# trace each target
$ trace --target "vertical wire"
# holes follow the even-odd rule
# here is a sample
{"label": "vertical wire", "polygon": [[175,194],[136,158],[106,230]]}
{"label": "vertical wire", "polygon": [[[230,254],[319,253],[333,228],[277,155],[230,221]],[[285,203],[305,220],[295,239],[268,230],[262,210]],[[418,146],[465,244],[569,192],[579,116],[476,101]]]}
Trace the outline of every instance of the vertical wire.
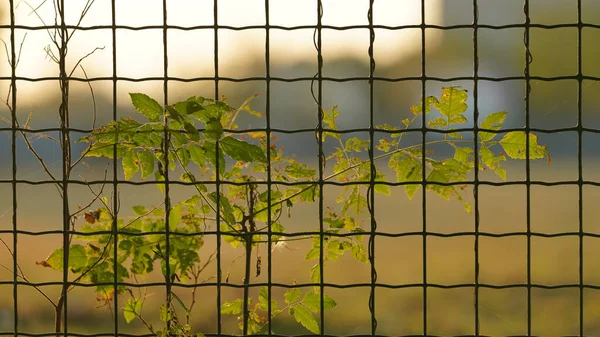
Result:
{"label": "vertical wire", "polygon": [[473,94],[474,104],[474,126],[473,130],[474,158],[474,184],[473,188],[474,200],[474,215],[475,219],[474,238],[474,245],[475,263],[474,267],[475,277],[474,293],[475,325],[475,336],[479,336],[480,332],[479,301],[479,271],[479,232],[480,228],[479,215],[479,160],[477,140],[478,140],[478,125],[479,117],[478,94],[479,61],[478,54],[478,31],[479,19],[478,4],[477,0],[473,0],[473,53],[474,67],[473,72],[474,80]]}
{"label": "vertical wire", "polygon": [[[225,164],[220,162],[219,157],[219,141],[216,142],[215,155],[216,159],[215,188],[217,194],[216,203],[216,247],[217,252],[216,255],[217,275],[216,279],[217,295],[217,335],[220,336],[222,332],[221,300],[222,294],[221,288],[222,284],[221,261],[221,233],[220,226],[221,222],[220,211],[220,184],[219,165]],[[214,74],[215,96],[215,100],[219,100],[219,67],[218,50],[219,46],[218,41],[218,0],[214,0],[213,5],[213,18],[214,40]]]}
{"label": "vertical wire", "polygon": [[317,46],[318,70],[317,74],[318,90],[317,100],[318,112],[318,141],[319,177],[318,181],[319,185],[319,238],[320,242],[319,247],[319,270],[320,278],[319,282],[320,296],[320,335],[324,336],[325,327],[324,284],[324,203],[323,199],[324,195],[324,174],[325,158],[323,150],[323,110],[322,106],[323,86],[323,77],[322,70],[323,66],[322,45],[322,17],[323,15],[322,0],[317,0]]}
{"label": "vertical wire", "polygon": [[422,50],[421,59],[421,92],[422,102],[421,106],[422,118],[421,134],[422,138],[422,178],[422,216],[423,224],[422,228],[423,242],[422,242],[423,254],[422,258],[423,268],[422,280],[423,284],[423,333],[426,337],[428,333],[427,324],[427,242],[427,205],[426,190],[427,186],[426,181],[426,173],[425,169],[426,165],[425,157],[426,151],[426,134],[427,130],[425,113],[426,103],[426,51],[425,40],[426,36],[425,21],[425,0],[421,0],[421,35],[422,41],[421,46]]}
{"label": "vertical wire", "polygon": [[[168,310],[171,310],[172,288],[172,283],[175,280],[171,278],[170,253],[170,228],[171,224],[169,220],[171,209],[170,191],[169,170],[169,159],[170,139],[168,117],[165,116],[164,121],[164,146],[163,153],[165,165],[164,174],[165,190],[164,188],[165,197],[164,201],[165,205],[165,259],[166,302],[168,306]],[[163,23],[162,27],[163,35],[163,98],[164,107],[168,104],[168,40],[167,17],[167,0],[163,0]],[[167,328],[170,328],[171,323],[169,318],[167,322]],[[175,226],[178,224],[172,224]]]}
{"label": "vertical wire", "polygon": [[61,102],[59,114],[60,116],[60,129],[62,149],[62,179],[63,203],[62,207],[63,215],[63,284],[61,294],[63,301],[63,336],[68,337],[68,297],[67,299],[69,276],[69,270],[68,266],[70,241],[69,238],[70,226],[69,202],[68,193],[68,184],[70,160],[70,151],[68,123],[68,82],[66,70],[66,54],[67,32],[66,28],[64,0],[60,0],[59,4],[58,13],[60,17],[61,44],[59,52],[59,63],[61,94]]}
{"label": "vertical wire", "polygon": [[15,27],[16,23],[15,19],[14,0],[9,0],[10,12],[10,30],[11,34],[10,38],[11,48],[11,102],[12,106],[11,123],[11,153],[12,159],[12,207],[13,211],[12,216],[13,256],[13,333],[14,337],[18,337],[18,279],[17,275],[18,265],[18,234],[17,195],[17,158],[16,154],[17,122],[17,100],[16,71],[16,59],[17,61],[15,46]]}
{"label": "vertical wire", "polygon": [[[112,234],[114,238],[114,253],[113,258],[115,262],[113,268],[114,275],[113,284],[115,293],[114,300],[114,320],[113,325],[115,336],[118,336],[119,332],[118,308],[117,283],[117,251],[118,243],[117,218],[119,202],[118,201],[118,181],[117,148],[116,141],[113,147],[113,178],[112,182],[113,188],[113,203],[114,215],[112,223]],[[117,106],[117,68],[116,17],[116,0],[112,0],[111,5],[112,25],[111,29],[112,37],[112,46],[113,50],[112,57],[112,64],[113,68],[112,75],[112,80],[113,84],[112,89],[113,98],[112,117],[113,121],[118,121]]]}
{"label": "vertical wire", "polygon": [[577,61],[578,65],[577,76],[578,85],[577,110],[578,155],[578,214],[579,226],[578,230],[579,248],[579,306],[579,336],[584,336],[584,288],[583,284],[584,280],[584,231],[583,198],[583,157],[582,148],[583,144],[582,105],[582,84],[583,80],[582,61],[582,4],[581,0],[577,0],[577,23],[578,27],[577,42]]}
{"label": "vertical wire", "polygon": [[377,329],[376,308],[375,304],[377,275],[375,264],[375,244],[377,225],[375,214],[375,179],[377,170],[374,161],[374,94],[374,73],[376,64],[374,58],[374,47],[375,35],[373,17],[373,10],[374,0],[370,0],[368,13],[369,31],[370,36],[368,53],[369,55],[369,116],[370,120],[369,129],[369,141],[370,179],[368,191],[368,208],[370,215],[371,222],[370,226],[369,247],[369,257],[371,277],[370,283],[369,308],[371,315],[371,335],[375,337]]}
{"label": "vertical wire", "polygon": [[524,35],[525,54],[526,58],[524,73],[526,87],[525,98],[525,122],[526,144],[526,193],[526,215],[527,255],[527,281],[526,285],[527,289],[527,336],[531,336],[532,332],[532,312],[531,259],[531,179],[529,139],[530,125],[530,94],[531,90],[530,81],[530,65],[532,56],[530,50],[530,27],[529,4],[529,0],[525,0],[524,7],[525,20]]}
{"label": "vertical wire", "polygon": [[268,326],[267,336],[272,336],[272,321],[271,317],[272,313],[272,304],[271,306],[272,291],[272,215],[270,207],[271,203],[272,189],[271,164],[271,113],[270,106],[271,102],[270,97],[270,42],[270,11],[269,0],[265,0],[265,65],[266,87],[266,105],[265,109],[266,121],[266,142],[267,164],[267,200],[269,200],[269,208],[267,211],[267,266],[267,296],[268,302],[267,306]]}

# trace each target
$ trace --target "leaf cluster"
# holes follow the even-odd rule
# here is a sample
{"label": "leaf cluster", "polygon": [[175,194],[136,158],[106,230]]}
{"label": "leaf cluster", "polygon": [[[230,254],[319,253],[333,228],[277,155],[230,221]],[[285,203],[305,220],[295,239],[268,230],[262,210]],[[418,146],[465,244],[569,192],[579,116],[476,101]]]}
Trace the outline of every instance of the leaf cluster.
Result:
{"label": "leaf cluster", "polygon": [[[125,180],[134,179],[138,173],[143,180],[153,175],[159,189],[163,190],[168,170],[180,172],[179,180],[190,184],[196,190],[191,197],[171,204],[170,208],[134,206],[132,217],[121,216],[104,196],[101,200],[104,205],[86,214],[86,219],[69,250],[67,266],[78,282],[97,283],[96,292],[102,301],[111,301],[115,293],[114,280],[120,283],[147,276],[159,265],[162,276],[171,283],[199,282],[202,273],[214,255],[203,258],[204,233],[212,227],[218,228],[224,241],[233,247],[245,249],[247,276],[251,267],[257,277],[261,272],[260,246],[269,240],[277,247],[293,240],[286,237],[284,224],[297,203],[314,203],[319,197],[318,170],[289,156],[277,144],[277,138],[264,132],[238,133],[236,119],[241,111],[259,117],[263,116],[249,107],[250,98],[237,110],[224,101],[195,96],[165,107],[143,93],[131,93],[130,98],[141,119],[123,118],[96,129],[88,136],[78,140],[88,144],[84,156],[120,159]],[[333,172],[323,180],[345,183],[335,205],[327,207],[323,221],[326,226],[322,235],[307,235],[296,240],[310,240],[311,245],[304,259],[318,261],[309,272],[314,288],[304,293],[296,287],[285,292],[283,307],[262,288],[254,299],[246,290],[245,297],[223,303],[220,313],[238,316],[240,329],[251,334],[264,333],[269,321],[284,313],[316,335],[321,332],[314,314],[336,306],[335,300],[319,292],[321,262],[327,265],[348,253],[356,261],[367,262],[369,257],[363,243],[364,227],[372,217],[368,196],[371,191],[387,196],[392,195],[387,174],[375,164],[384,161],[395,177],[395,181],[403,184],[407,198],[413,198],[421,187],[447,200],[456,199],[470,212],[471,207],[464,199],[464,190],[475,167],[490,170],[503,179],[508,175],[501,163],[510,159],[550,159],[546,147],[538,143],[536,135],[522,131],[500,133],[508,113],[503,111],[490,114],[479,124],[476,138],[466,139],[456,130],[467,121],[467,91],[458,87],[442,88],[440,97],[429,96],[410,109],[412,116],[401,121],[401,126],[379,125],[376,131],[388,134],[373,144],[367,139],[343,136],[338,129],[339,109],[323,110],[321,142],[333,142],[335,148],[324,160]],[[154,334],[191,336],[190,318],[194,301],[188,305],[172,291],[172,299],[160,309],[165,328],[157,332],[143,318],[144,295],[134,295],[133,289],[120,285],[116,294],[130,294],[123,307],[125,321],[141,320]],[[416,145],[405,145],[403,139],[408,130],[425,113],[428,130],[443,133],[443,139]],[[60,247],[38,264],[60,271],[64,269],[64,252]],[[258,173],[271,172],[271,181],[286,183],[268,186],[257,182]],[[205,182],[218,178],[235,184],[222,183],[218,190],[210,190]],[[450,147],[453,155],[447,158],[435,156],[436,147]],[[179,303],[186,313],[187,323],[180,323],[173,303]],[[257,251],[255,261],[251,262],[252,251]],[[244,285],[249,288],[250,279],[246,277]]]}

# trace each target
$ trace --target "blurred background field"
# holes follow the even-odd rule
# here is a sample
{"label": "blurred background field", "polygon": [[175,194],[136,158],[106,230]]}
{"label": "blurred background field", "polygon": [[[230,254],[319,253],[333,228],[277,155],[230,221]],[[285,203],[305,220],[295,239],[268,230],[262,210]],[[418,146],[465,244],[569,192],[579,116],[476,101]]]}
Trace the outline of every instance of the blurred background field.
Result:
{"label": "blurred background field", "polygon": [[[427,236],[426,246],[427,261],[423,261],[423,236],[418,235],[395,238],[376,237],[377,282],[395,285],[423,283],[423,270],[426,266],[428,283],[446,285],[473,283],[475,279],[474,237],[469,235],[447,238]],[[271,127],[284,129],[315,128],[318,110],[310,94],[310,78],[317,72],[316,53],[312,44],[313,29],[287,30],[272,29],[271,34],[271,76],[285,78],[306,77],[298,82],[271,81]],[[169,77],[204,77],[198,82],[169,81],[168,100],[174,102],[192,95],[214,96],[214,47],[214,30],[169,31]],[[551,286],[579,284],[579,237],[575,235],[549,238],[531,237],[531,283]],[[465,28],[453,30],[426,29],[426,75],[443,78],[473,76],[473,29]],[[532,334],[542,336],[578,335],[579,329],[579,288],[531,289]],[[531,81],[530,127],[551,129],[577,126],[577,79]],[[500,238],[480,237],[480,282],[492,285],[522,284],[527,282],[527,248],[525,235]],[[543,186],[531,186],[531,231],[541,233],[578,232],[579,228],[577,185]],[[577,74],[577,27],[549,29],[531,28],[531,75],[553,77]],[[374,49],[376,76],[393,78],[421,76],[421,29],[388,30],[377,28]],[[525,287],[480,290],[480,334],[496,336],[527,333],[527,291]],[[428,334],[444,336],[474,334],[473,288],[466,287],[445,289],[430,287],[427,291]],[[526,61],[522,28],[493,29],[479,28],[479,76],[499,77],[522,76]],[[480,231],[493,233],[524,232],[527,225],[526,186],[480,186]],[[422,334],[423,322],[423,287],[395,289],[377,288],[375,300],[379,334],[392,335]],[[219,29],[219,76],[242,78],[265,75],[264,29],[237,31]],[[367,29],[323,30],[323,35],[324,76],[339,78],[369,75]],[[163,76],[162,29],[136,31],[117,31],[117,71],[119,76],[134,77]],[[17,184],[17,229],[35,231],[61,228],[61,202],[53,186]],[[325,290],[337,300],[339,306],[326,312],[325,333],[339,335],[370,334],[369,287]],[[540,143],[548,145],[553,163],[531,162],[531,180],[552,182],[578,180],[577,132],[539,134]],[[369,86],[366,80],[341,82],[323,81],[323,107],[339,104],[341,129],[369,126]],[[591,78],[582,81],[582,126],[600,129],[600,70],[600,28],[582,28],[582,71]],[[374,82],[374,122],[399,125],[422,96],[420,80]],[[56,127],[60,94],[56,81],[17,81],[18,118],[22,121],[33,111],[32,128]],[[375,205],[379,232],[399,233],[421,231],[423,227],[421,191],[409,202],[402,187],[393,187],[391,197],[378,196]],[[497,81],[478,82],[480,118],[501,109],[510,112],[505,127],[525,127],[525,84],[523,80]],[[69,297],[69,331],[74,333],[113,332],[111,313],[97,303],[92,289],[76,288]],[[70,66],[96,46],[106,47],[84,61],[89,77],[112,77],[112,39],[110,30],[92,30],[76,32],[68,62]],[[36,236],[18,235],[18,261],[31,282],[61,281],[62,274],[36,265],[61,244],[61,235]],[[428,194],[426,227],[432,233],[473,232],[474,216],[465,212],[459,203]],[[18,286],[19,327],[22,332],[52,332],[54,310],[30,287]],[[309,244],[295,243],[273,253],[272,282],[308,282],[313,261],[304,261]],[[49,43],[45,31],[30,31],[16,75],[32,78],[57,75],[59,67],[45,58],[43,47]],[[472,0],[426,0],[426,23],[444,25],[472,24]],[[219,0],[219,24],[237,26],[264,24],[264,1]],[[374,23],[393,26],[421,24],[419,1],[375,1]],[[367,23],[368,1],[324,0],[324,24],[344,26]],[[531,23],[544,24],[576,23],[577,17],[576,1],[531,0]],[[161,1],[118,1],[117,19],[122,25],[162,25]],[[480,1],[479,6],[480,23],[494,26],[524,22],[523,1]],[[287,26],[316,24],[314,1],[290,1],[286,7],[271,0],[271,24]],[[169,1],[170,25],[212,25],[212,7],[197,1]],[[370,266],[345,257],[326,266],[324,281],[340,284],[370,283]],[[234,107],[256,92],[260,94],[252,106],[259,111],[266,111],[265,81],[219,81],[219,90]],[[145,92],[162,103],[163,81],[155,80],[142,82],[119,81],[117,85],[117,116],[135,116],[126,93]],[[194,328],[206,333],[216,332],[216,288],[200,288]],[[582,154],[583,180],[600,182],[600,135],[584,131]],[[313,133],[290,135],[278,134],[287,153],[315,167],[317,151]],[[87,83],[71,82],[72,127],[89,128],[92,116]],[[583,186],[583,231],[600,234],[600,187]],[[583,283],[600,287],[599,238],[583,238]],[[600,335],[600,290],[584,289],[584,333],[589,336]],[[159,204],[162,196],[154,186],[126,186],[119,187],[124,209],[134,204]],[[17,178],[37,181],[47,179],[22,140],[17,141]],[[318,229],[317,204],[297,206],[285,225],[289,232]],[[94,81],[99,125],[113,118],[112,81]],[[12,331],[13,286],[0,286],[0,331]],[[0,231],[13,229],[11,184],[0,183]],[[0,180],[11,180],[11,131],[0,131]],[[56,174],[61,172],[61,150],[41,138],[33,143]],[[97,0],[83,26],[110,24],[110,0]],[[73,177],[101,178],[107,161],[92,161],[76,170]],[[600,24],[600,2],[583,0],[582,21]],[[427,95],[439,95],[442,86],[459,85],[473,92],[473,81],[461,80],[449,82],[427,81]],[[292,335],[306,332],[286,315],[274,321],[275,331]],[[84,185],[71,188],[73,207],[84,204],[92,197]],[[507,163],[509,181],[525,180],[524,162]],[[17,24],[40,25],[23,4],[16,10]],[[164,287],[154,287],[146,311],[153,321],[158,317],[151,304],[164,298]],[[223,246],[223,267],[243,252]],[[122,333],[145,333],[140,323],[120,324]],[[242,263],[233,264],[230,282],[242,283]],[[264,119],[243,118],[240,127],[265,127]],[[325,188],[325,205],[334,204],[339,188]],[[224,333],[237,333],[235,318],[223,318]],[[0,53],[0,76],[12,75],[4,53]],[[214,251],[215,238],[207,238],[201,255],[206,257]],[[11,256],[0,246],[0,264],[12,268]],[[223,301],[240,296],[240,292],[223,286]],[[71,21],[83,5],[66,1]],[[0,6],[3,24],[10,24],[7,1]],[[176,186],[172,197],[177,200],[190,192]],[[12,273],[0,268],[0,281],[12,281]],[[9,81],[0,81],[0,93],[7,93]],[[468,115],[472,117],[475,102],[470,96]],[[10,41],[10,30],[0,31],[4,41]],[[20,41],[26,30],[16,29],[16,41]],[[4,242],[13,243],[11,234],[1,234]],[[274,288],[273,293],[280,299],[284,290]],[[50,286],[48,292],[58,294],[59,286]],[[51,5],[43,8],[45,15],[52,15]],[[480,178],[498,181],[486,172]],[[214,262],[205,275],[214,276]],[[266,282],[266,271],[255,281]],[[264,271],[267,251],[262,247]],[[0,115],[10,117],[2,105]],[[189,296],[189,291],[180,290],[181,297]]]}

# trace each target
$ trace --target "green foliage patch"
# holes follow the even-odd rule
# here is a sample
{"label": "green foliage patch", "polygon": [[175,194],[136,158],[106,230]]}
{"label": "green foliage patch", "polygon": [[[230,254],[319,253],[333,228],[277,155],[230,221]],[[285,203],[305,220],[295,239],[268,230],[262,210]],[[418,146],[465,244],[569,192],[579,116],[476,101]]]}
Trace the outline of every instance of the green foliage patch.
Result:
{"label": "green foliage patch", "polygon": [[[204,276],[206,266],[214,260],[214,254],[204,254],[204,232],[219,227],[224,242],[237,249],[245,249],[244,297],[222,303],[221,314],[237,316],[242,334],[265,334],[270,321],[285,314],[315,335],[321,332],[317,318],[320,311],[336,307],[336,300],[321,292],[320,262],[327,265],[347,255],[361,262],[368,262],[368,253],[363,241],[370,218],[368,199],[371,181],[374,192],[387,196],[392,195],[388,179],[403,183],[406,196],[412,199],[421,187],[447,200],[458,200],[469,213],[472,206],[464,200],[465,188],[475,167],[490,170],[505,181],[508,174],[502,163],[510,159],[550,159],[546,147],[539,144],[536,135],[519,131],[502,133],[501,129],[508,113],[503,111],[490,114],[480,124],[476,138],[467,139],[455,129],[469,121],[466,115],[468,92],[458,87],[445,87],[440,97],[427,97],[419,104],[411,107],[412,118],[400,121],[399,126],[379,125],[376,130],[388,134],[373,145],[366,139],[338,134],[337,119],[341,113],[335,106],[323,112],[323,129],[320,140],[334,144],[336,149],[325,157],[327,167],[333,167],[333,172],[323,180],[360,184],[345,184],[335,206],[328,207],[323,220],[326,226],[323,235],[304,235],[312,244],[304,258],[316,262],[309,272],[313,287],[309,291],[294,287],[282,294],[282,304],[264,286],[254,297],[249,291],[252,275],[260,275],[261,255],[251,253],[270,240],[266,232],[270,229],[272,245],[286,244],[285,219],[290,216],[296,203],[315,203],[319,199],[318,169],[284,154],[273,136],[268,149],[266,132],[236,133],[236,119],[241,111],[262,117],[246,104],[237,110],[225,102],[197,96],[164,107],[146,94],[130,93],[131,103],[146,121],[123,118],[100,127],[77,141],[86,144],[85,157],[119,158],[125,180],[154,178],[159,189],[163,190],[167,170],[183,172],[178,179],[190,184],[195,192],[189,199],[171,202],[170,207],[140,205],[133,207],[134,219],[119,216],[106,197],[99,198],[104,206],[87,213],[84,221],[77,229],[81,234],[69,248],[68,267],[77,282],[110,284],[96,286],[97,297],[108,304],[117,295],[123,295],[122,314],[127,323],[139,320],[158,336],[187,336],[193,334],[190,322],[194,302],[187,304],[172,291],[160,312],[164,327],[158,330],[144,320],[144,298],[127,286],[112,287],[113,282],[132,282],[153,272],[157,265],[166,283],[198,283]],[[443,139],[416,145],[403,145],[403,138],[408,130],[423,114],[427,115],[427,128],[443,132]],[[60,247],[38,264],[60,271],[64,270],[64,251]],[[274,185],[270,189],[257,181],[257,173],[266,173],[269,164],[272,181],[298,184]],[[217,178],[236,184],[221,184],[218,191],[212,191],[200,181],[213,181]],[[448,147],[452,153],[447,159],[434,155],[436,147]],[[385,163],[396,178],[386,176],[374,163]],[[185,320],[177,315],[177,309],[183,309]],[[366,152],[374,160],[363,159]]]}

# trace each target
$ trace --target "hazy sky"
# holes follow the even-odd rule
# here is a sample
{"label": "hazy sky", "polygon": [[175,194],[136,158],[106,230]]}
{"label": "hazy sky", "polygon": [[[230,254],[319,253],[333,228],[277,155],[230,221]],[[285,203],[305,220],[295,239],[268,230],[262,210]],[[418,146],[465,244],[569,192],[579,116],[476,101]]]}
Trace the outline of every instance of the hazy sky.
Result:
{"label": "hazy sky", "polygon": [[[117,30],[117,71],[119,76],[138,78],[163,75],[163,41],[161,28],[143,31]],[[169,75],[179,77],[214,76],[214,33],[211,29],[190,31],[170,30],[168,36]],[[219,70],[221,76],[240,77],[265,75],[252,73],[244,61],[251,56],[264,57],[265,31],[261,29],[238,31],[219,29]],[[97,47],[103,47],[83,62],[89,77],[112,76],[112,32],[108,30],[77,31],[69,45],[68,64],[72,67],[79,59]],[[291,31],[271,30],[271,63],[276,64],[291,64],[304,61],[314,62],[317,56],[312,42],[313,29]],[[375,57],[378,64],[383,65],[414,53],[420,53],[420,29],[388,31],[376,31]],[[52,76],[58,75],[58,67],[47,58],[44,49],[50,42],[46,30],[28,31],[17,75],[29,77]],[[330,59],[346,55],[367,56],[369,40],[368,31],[355,29],[343,31],[323,30],[323,55]],[[116,24],[134,26],[161,25],[163,21],[162,0],[116,0]],[[218,24],[234,26],[265,25],[264,0],[219,0]],[[291,26],[316,24],[316,1],[302,0],[272,0],[270,4],[270,21],[272,25]],[[421,23],[421,0],[376,0],[374,7],[374,23],[395,26]],[[168,24],[182,26],[213,25],[213,0],[169,0],[168,5]],[[368,0],[323,0],[323,24],[339,26],[367,24]],[[96,0],[82,23],[82,26],[111,25],[111,0]],[[40,20],[32,12],[26,2],[14,0],[18,5],[15,12],[18,25],[40,26]],[[66,19],[69,24],[76,24],[86,0],[65,0]],[[20,99],[34,94],[38,100],[47,92],[42,87],[56,85],[40,83],[34,84],[20,83]],[[441,21],[441,0],[428,0],[426,21],[432,23]],[[54,21],[53,3],[49,0],[39,10],[39,14],[48,24]],[[129,83],[143,92],[161,91],[155,83]],[[10,71],[4,53],[0,57],[2,76],[10,76]],[[9,24],[7,0],[3,2],[3,23]],[[98,84],[96,90],[110,96],[110,86]],[[10,42],[10,30],[0,32],[5,41]],[[15,34],[18,45],[26,31],[20,30]],[[29,5],[36,7],[43,0],[30,0]],[[82,72],[78,70],[76,76],[84,77]]]}

